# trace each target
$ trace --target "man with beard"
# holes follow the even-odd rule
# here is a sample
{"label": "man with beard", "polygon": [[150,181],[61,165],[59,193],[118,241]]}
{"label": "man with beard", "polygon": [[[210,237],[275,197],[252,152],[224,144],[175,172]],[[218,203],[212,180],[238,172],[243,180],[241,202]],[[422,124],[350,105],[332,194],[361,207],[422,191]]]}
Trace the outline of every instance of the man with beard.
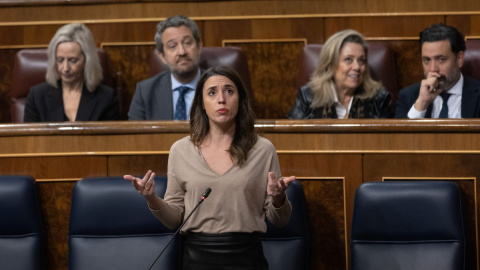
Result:
{"label": "man with beard", "polygon": [[480,82],[466,76],[462,75],[461,71],[464,61],[466,47],[464,37],[456,28],[442,24],[434,24],[420,33],[420,41],[422,60],[425,79],[400,91],[396,106],[396,118],[473,118],[480,117],[480,106],[479,102],[480,94]]}
{"label": "man with beard", "polygon": [[199,58],[202,45],[198,28],[195,22],[191,20],[187,17],[178,15],[169,18],[161,22],[157,25],[155,37],[156,46],[160,60],[169,67],[169,70],[161,73],[153,77],[138,83],[135,93],[132,100],[128,114],[129,120],[189,120],[190,110],[194,95],[196,86],[202,72],[199,68]]}

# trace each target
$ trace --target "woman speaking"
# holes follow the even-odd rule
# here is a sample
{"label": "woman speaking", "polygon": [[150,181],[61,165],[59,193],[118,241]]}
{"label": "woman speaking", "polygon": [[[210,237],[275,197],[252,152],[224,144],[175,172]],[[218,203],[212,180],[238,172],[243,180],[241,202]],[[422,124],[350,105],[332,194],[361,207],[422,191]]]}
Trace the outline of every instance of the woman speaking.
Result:
{"label": "woman speaking", "polygon": [[154,193],[154,173],[149,170],[142,180],[127,174],[124,178],[131,181],[136,190],[145,197],[152,212],[164,225],[172,229],[180,225],[184,218],[190,214],[203,192],[208,188],[212,189],[210,196],[185,224],[181,231],[186,236],[183,260],[183,269],[207,270],[214,269],[250,269],[267,270],[268,266],[258,234],[266,231],[265,215],[275,226],[284,226],[289,221],[291,213],[291,205],[286,195],[286,190],[295,177],[281,177],[279,163],[275,148],[268,140],[257,135],[254,129],[254,117],[244,85],[237,73],[229,68],[220,66],[207,70],[198,82],[191,111],[190,128],[190,135],[174,143],[170,151],[168,163],[168,180],[166,193],[163,200]]}

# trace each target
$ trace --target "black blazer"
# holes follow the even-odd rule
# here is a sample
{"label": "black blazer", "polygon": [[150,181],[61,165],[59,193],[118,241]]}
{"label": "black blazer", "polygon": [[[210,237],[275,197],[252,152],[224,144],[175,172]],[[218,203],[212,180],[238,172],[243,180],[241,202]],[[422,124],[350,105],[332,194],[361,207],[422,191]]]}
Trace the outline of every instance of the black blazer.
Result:
{"label": "black blazer", "polygon": [[[361,99],[354,97],[351,109],[349,113],[349,118],[389,118],[393,117],[392,100],[390,93],[383,88],[379,89],[374,97],[370,99]],[[291,119],[314,119],[331,118],[335,119],[338,118],[336,112],[335,107],[328,108],[327,112],[324,112],[325,107],[313,108],[310,107],[314,96],[313,92],[309,86],[305,85],[298,90],[297,94],[297,98],[293,107],[288,114],[287,117]]]}
{"label": "black blazer", "polygon": [[[464,81],[462,95],[461,114],[462,118],[476,118],[480,117],[480,82],[473,79],[464,75]],[[411,108],[415,102],[419,95],[420,87],[420,83],[416,83],[405,88],[400,91],[397,99],[395,117],[408,119],[408,113]],[[433,105],[430,105],[427,109],[426,113],[425,118],[431,118],[431,114]]]}
{"label": "black blazer", "polygon": [[[26,100],[24,116],[24,122],[59,122],[68,121],[64,111],[61,82],[59,82],[59,89],[45,82],[31,88]],[[113,89],[104,85],[98,85],[94,92],[89,92],[84,84],[78,110],[75,121],[90,121],[117,120],[119,115],[119,102]]]}

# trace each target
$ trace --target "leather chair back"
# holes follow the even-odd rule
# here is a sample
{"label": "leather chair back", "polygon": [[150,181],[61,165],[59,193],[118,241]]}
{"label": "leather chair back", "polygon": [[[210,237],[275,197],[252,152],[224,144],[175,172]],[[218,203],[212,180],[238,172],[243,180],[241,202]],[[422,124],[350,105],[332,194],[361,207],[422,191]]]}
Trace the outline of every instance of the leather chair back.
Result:
{"label": "leather chair back", "polygon": [[[71,209],[69,237],[69,270],[98,269],[113,270],[148,269],[168,242],[174,232],[168,229],[152,215],[144,198],[134,188],[130,182],[120,177],[106,177],[102,178],[88,178],[77,182],[73,191]],[[177,236],[171,243],[152,269],[173,270],[180,269],[180,240]],[[166,178],[156,177],[155,182],[155,188],[158,195],[163,197],[167,182]]]}
{"label": "leather chair back", "polygon": [[[214,66],[222,65],[230,67],[238,72],[250,95],[252,102],[253,100],[253,91],[252,91],[250,75],[246,56],[241,48],[237,47],[203,47],[200,56],[200,61],[199,65],[201,69],[207,69]],[[164,71],[168,71],[168,66],[161,61],[158,55],[158,51],[154,50],[151,54],[150,61],[150,68],[149,77],[152,77]]]}
{"label": "leather chair back", "polygon": [[38,200],[36,189],[35,180],[28,176],[0,176],[0,259],[1,269],[9,270],[26,269],[39,270],[44,268],[44,237],[41,214],[41,209]]}
{"label": "leather chair back", "polygon": [[[373,43],[369,43],[369,52],[368,59],[371,77],[376,80],[381,81],[384,86],[391,94],[393,99],[391,104],[394,104],[398,95],[399,89],[395,66],[395,58],[393,50],[385,43]],[[324,44],[309,44],[304,47],[301,53],[299,61],[299,74],[297,80],[297,90],[301,87],[309,82],[318,62],[319,55]]]}
{"label": "leather chair back", "polygon": [[351,270],[409,269],[436,270],[465,269],[466,253],[465,231],[460,189],[455,183],[446,181],[393,181],[389,182],[371,182],[362,184],[356,191],[351,238]]}
{"label": "leather chair back", "polygon": [[462,69],[463,74],[470,77],[480,81],[480,69],[479,71],[480,63],[480,40],[467,40],[466,43],[465,60]]}
{"label": "leather chair back", "polygon": [[273,225],[266,219],[267,227],[267,232],[260,235],[264,249],[264,253],[269,265],[269,269],[282,270],[289,270],[293,269],[300,270],[308,270],[308,252],[309,254],[308,244],[309,240],[308,235],[308,222],[305,196],[303,188],[299,181],[293,181],[287,189],[287,195],[292,205],[292,215],[288,224],[282,228],[278,228]]}
{"label": "leather chair back", "polygon": [[[32,87],[47,80],[45,79],[48,59],[47,56],[47,49],[25,49],[19,51],[16,55],[13,70],[13,76],[11,88],[11,118],[13,123],[23,123],[25,102],[31,87]],[[103,71],[103,79],[102,83],[115,89],[114,82],[110,74],[108,64],[108,57],[105,51],[101,49],[98,49],[98,53]],[[121,95],[119,95],[119,101],[121,101]],[[119,94],[118,88],[116,93]]]}

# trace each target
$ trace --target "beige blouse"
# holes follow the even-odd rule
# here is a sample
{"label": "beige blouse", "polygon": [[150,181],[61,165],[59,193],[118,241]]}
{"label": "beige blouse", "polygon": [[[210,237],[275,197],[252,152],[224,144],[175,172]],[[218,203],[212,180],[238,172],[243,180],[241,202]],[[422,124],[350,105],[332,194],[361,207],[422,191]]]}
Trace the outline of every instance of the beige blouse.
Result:
{"label": "beige blouse", "polygon": [[165,226],[174,229],[183,222],[183,218],[189,215],[200,199],[204,191],[208,188],[212,189],[210,195],[198,208],[181,230],[182,233],[192,232],[211,233],[244,232],[266,232],[265,214],[271,223],[279,227],[283,226],[289,221],[292,209],[288,197],[281,208],[276,208],[270,203],[271,198],[266,192],[269,171],[274,172],[277,178],[281,176],[278,158],[276,151],[272,143],[263,137],[259,137],[257,142],[248,154],[247,160],[241,168],[235,164],[221,176],[209,168],[199,151],[194,146],[188,136],[174,143],[171,148],[168,163],[168,182],[163,207],[159,210],[150,210]]}

